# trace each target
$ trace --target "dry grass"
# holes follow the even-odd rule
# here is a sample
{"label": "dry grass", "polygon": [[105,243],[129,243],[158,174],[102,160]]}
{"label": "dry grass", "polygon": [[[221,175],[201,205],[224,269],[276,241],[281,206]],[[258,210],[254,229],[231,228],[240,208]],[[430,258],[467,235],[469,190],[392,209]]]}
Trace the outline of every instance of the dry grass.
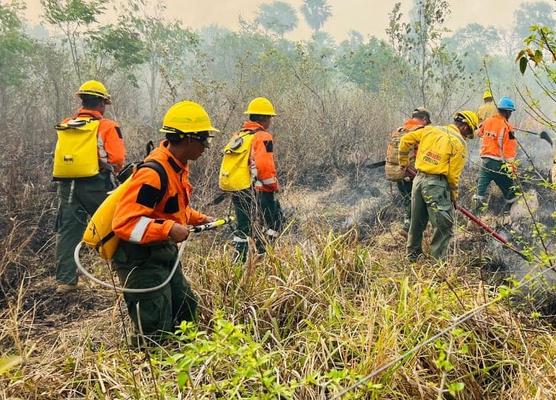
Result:
{"label": "dry grass", "polygon": [[[453,318],[498,296],[497,289],[480,279],[480,269],[469,253],[461,252],[451,263],[439,266],[429,261],[407,266],[395,232],[375,226],[361,242],[361,232],[350,228],[342,234],[331,234],[329,218],[321,218],[331,206],[330,199],[339,194],[330,190],[314,195],[315,202],[308,202],[311,213],[298,202],[297,215],[303,216],[261,262],[243,267],[231,264],[224,232],[191,240],[184,262],[185,271],[202,301],[198,331],[188,327],[164,348],[151,348],[148,354],[137,350],[127,351],[120,314],[121,300],[112,293],[85,282],[79,292],[62,299],[55,296],[53,283],[45,271],[27,266],[29,274],[5,298],[0,331],[0,357],[19,355],[22,362],[3,373],[0,379],[0,398],[85,398],[96,399],[125,398],[279,398],[321,399],[330,397],[450,325]],[[410,356],[349,394],[353,398],[431,399],[449,397],[449,389],[460,399],[511,398],[530,399],[554,397],[556,343],[552,326],[544,323],[542,317],[523,314],[503,302],[491,306],[438,341]],[[10,260],[24,260],[25,246],[10,246]],[[94,272],[108,279],[106,267],[97,265]],[[7,237],[3,244],[24,243]],[[294,202],[297,196],[288,194],[283,197]],[[345,210],[347,220],[354,210]]]}

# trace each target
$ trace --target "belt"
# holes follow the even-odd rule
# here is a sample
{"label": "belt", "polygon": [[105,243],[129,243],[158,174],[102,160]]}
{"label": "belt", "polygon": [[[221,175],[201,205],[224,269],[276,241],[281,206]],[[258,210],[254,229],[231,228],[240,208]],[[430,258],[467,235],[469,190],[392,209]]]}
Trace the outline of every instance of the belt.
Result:
{"label": "belt", "polygon": [[439,174],[431,174],[418,170],[417,173],[417,175],[422,175],[428,177],[442,179],[446,179],[445,175]]}

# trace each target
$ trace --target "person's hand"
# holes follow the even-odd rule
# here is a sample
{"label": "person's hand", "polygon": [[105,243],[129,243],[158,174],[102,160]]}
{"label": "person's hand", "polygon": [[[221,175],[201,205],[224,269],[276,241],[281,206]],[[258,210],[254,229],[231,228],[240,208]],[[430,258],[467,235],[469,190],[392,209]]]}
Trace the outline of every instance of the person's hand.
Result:
{"label": "person's hand", "polygon": [[457,195],[454,194],[454,192],[451,192],[451,201],[454,208],[455,210],[457,207]]}
{"label": "person's hand", "polygon": [[186,226],[176,223],[174,223],[168,235],[169,239],[177,243],[181,242],[187,239],[189,235],[190,231],[189,230]]}
{"label": "person's hand", "polygon": [[206,217],[203,222],[203,224],[210,223],[216,221],[216,218],[211,216],[206,216]]}

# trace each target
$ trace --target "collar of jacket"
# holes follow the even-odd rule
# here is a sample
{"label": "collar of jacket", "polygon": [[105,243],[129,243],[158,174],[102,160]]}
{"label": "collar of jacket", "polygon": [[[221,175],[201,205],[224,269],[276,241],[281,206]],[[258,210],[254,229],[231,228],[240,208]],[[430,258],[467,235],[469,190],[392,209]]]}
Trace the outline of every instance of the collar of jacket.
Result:
{"label": "collar of jacket", "polygon": [[98,120],[103,119],[103,114],[98,111],[90,109],[84,108],[80,108],[77,112],[75,116],[75,117],[86,116],[90,116]]}
{"label": "collar of jacket", "polygon": [[450,124],[446,126],[447,130],[451,131],[451,133],[453,133],[460,137],[461,137],[461,139],[465,140],[465,139],[458,128],[455,124]]}
{"label": "collar of jacket", "polygon": [[242,129],[249,130],[265,130],[262,125],[257,122],[251,121],[245,121],[243,124]]}
{"label": "collar of jacket", "polygon": [[505,122],[506,124],[508,121],[503,115],[498,112],[496,112],[498,113],[494,115],[490,118],[494,118],[499,119]]}
{"label": "collar of jacket", "polygon": [[170,151],[167,146],[168,146],[169,142],[165,140],[160,143],[159,150],[168,157],[168,163],[176,173],[180,173],[181,171],[186,169],[186,163],[185,165],[175,158],[175,157]]}

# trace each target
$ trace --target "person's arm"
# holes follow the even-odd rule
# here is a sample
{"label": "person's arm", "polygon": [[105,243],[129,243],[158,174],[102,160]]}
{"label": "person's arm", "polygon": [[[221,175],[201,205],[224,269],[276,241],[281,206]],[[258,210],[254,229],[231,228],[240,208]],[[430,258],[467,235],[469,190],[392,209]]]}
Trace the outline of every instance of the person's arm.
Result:
{"label": "person's arm", "polygon": [[423,133],[426,129],[419,129],[414,131],[408,132],[403,135],[400,140],[398,151],[398,159],[400,167],[404,168],[408,166],[410,150],[418,148],[417,147],[422,138]]}
{"label": "person's arm", "polygon": [[121,128],[112,121],[106,121],[105,124],[107,125],[103,135],[104,147],[108,156],[108,161],[114,168],[115,172],[119,172],[123,167],[125,163],[125,159],[126,151]]}
{"label": "person's arm", "polygon": [[273,152],[274,148],[272,135],[270,133],[261,131],[256,133],[252,145],[252,156],[257,170],[257,174],[255,186],[258,190],[268,192],[275,192],[279,190],[279,185],[276,174],[276,169],[273,156]]}
{"label": "person's arm", "polygon": [[172,220],[158,219],[154,219],[152,215],[154,208],[163,196],[160,192],[161,186],[160,178],[157,172],[149,168],[141,168],[134,174],[121,199],[116,208],[113,219],[112,226],[114,233],[120,238],[131,242],[143,244],[159,241],[168,240],[170,231],[176,223]]}
{"label": "person's arm", "polygon": [[214,221],[214,218],[206,215],[190,207],[188,207],[187,214],[187,223],[190,225],[198,225],[203,224]]}
{"label": "person's arm", "polygon": [[452,145],[454,149],[448,161],[449,164],[448,169],[448,173],[446,177],[449,185],[451,194],[452,200],[455,204],[459,194],[459,181],[462,173],[465,166],[467,154],[467,148],[462,143],[458,142],[452,141]]}

